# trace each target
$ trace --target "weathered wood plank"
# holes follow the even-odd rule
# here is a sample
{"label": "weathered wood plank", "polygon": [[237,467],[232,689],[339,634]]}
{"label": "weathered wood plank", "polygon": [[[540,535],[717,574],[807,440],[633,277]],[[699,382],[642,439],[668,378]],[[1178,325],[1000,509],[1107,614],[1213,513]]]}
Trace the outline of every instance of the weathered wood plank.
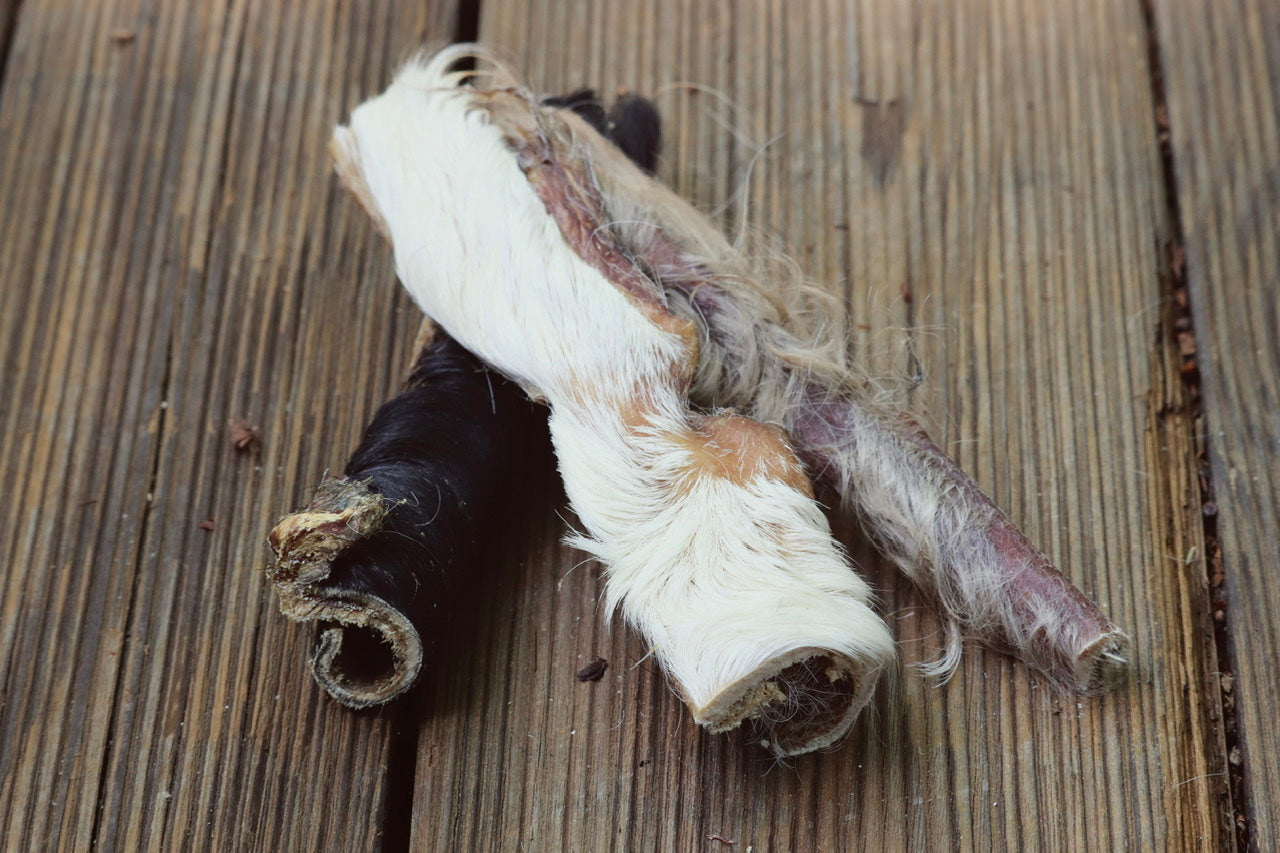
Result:
{"label": "weathered wood plank", "polygon": [[[11,498],[3,504],[3,714],[0,718],[0,815],[6,849],[361,849],[377,845],[384,814],[390,719],[350,714],[322,696],[307,673],[308,631],[284,622],[263,579],[266,533],[276,516],[302,501],[325,469],[340,466],[374,405],[396,386],[417,318],[390,283],[389,261],[330,178],[325,148],[329,128],[412,47],[451,31],[449,5],[217,3],[98,3],[79,8],[36,0],[23,4],[0,103],[0,190],[8,202],[0,216],[0,344],[5,378],[0,400],[0,460]],[[262,430],[261,454],[236,454],[226,436],[231,418],[242,418]]]}
{"label": "weathered wood plank", "polygon": [[[1170,239],[1141,9],[1136,4],[970,3],[489,3],[482,9],[481,32],[548,92],[587,84],[657,93],[670,128],[664,176],[705,207],[727,202],[725,221],[734,227],[749,189],[751,226],[780,235],[815,277],[845,294],[854,311],[853,351],[906,389],[911,348],[928,373],[911,402],[935,422],[938,436],[1048,552],[1134,635],[1139,670],[1132,684],[1111,697],[1081,702],[1055,693],[1007,659],[973,648],[955,681],[933,690],[906,668],[841,750],[775,766],[741,734],[716,737],[699,733],[630,633],[601,623],[597,573],[554,542],[550,527],[522,572],[493,575],[493,610],[460,636],[431,688],[420,735],[413,844],[427,849],[727,849],[713,835],[759,849],[1211,849],[1225,843],[1226,782],[1191,429],[1169,327],[1174,319],[1164,247]],[[854,551],[879,584],[907,666],[938,652],[938,624],[925,605],[859,546]],[[572,673],[598,654],[612,662],[605,681],[579,685]],[[516,562],[522,550],[513,541],[496,548],[496,561]]]}
{"label": "weathered wood plank", "polygon": [[[163,343],[154,328],[162,319],[156,282],[139,287],[123,273],[135,241],[127,229],[138,204],[125,180],[131,149],[103,144],[112,113],[131,91],[117,93],[116,82],[127,74],[134,55],[118,50],[107,38],[109,11],[98,6],[71,17],[29,4],[12,47],[0,119],[4,131],[3,178],[5,186],[3,309],[6,383],[0,451],[15,498],[4,507],[5,551],[5,711],[0,763],[5,779],[5,841],[18,848],[87,847],[93,835],[101,757],[105,750],[136,554],[142,536],[163,371]],[[101,245],[123,243],[113,266]],[[167,80],[169,97],[190,80]]]}
{"label": "weathered wood plank", "polygon": [[1280,441],[1280,261],[1280,8],[1275,3],[1242,1],[1228,4],[1155,2],[1154,9],[1167,96],[1169,128],[1185,245],[1185,273],[1190,293],[1204,399],[1204,427],[1212,474],[1212,498],[1218,513],[1208,521],[1219,540],[1224,588],[1214,593],[1225,599],[1225,630],[1235,668],[1233,689],[1239,752],[1232,760],[1242,763],[1245,802],[1239,805],[1252,824],[1249,833],[1258,850],[1280,847],[1280,730],[1274,705],[1280,689],[1275,663],[1280,653]]}

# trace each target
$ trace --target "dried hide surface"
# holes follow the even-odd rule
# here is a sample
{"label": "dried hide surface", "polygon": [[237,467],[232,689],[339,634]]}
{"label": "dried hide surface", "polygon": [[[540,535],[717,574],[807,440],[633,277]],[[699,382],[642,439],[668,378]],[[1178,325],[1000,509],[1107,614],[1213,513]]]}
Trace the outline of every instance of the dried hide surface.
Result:
{"label": "dried hide surface", "polygon": [[780,756],[824,748],[846,733],[894,653],[890,633],[868,605],[869,592],[831,536],[800,460],[781,429],[717,407],[693,410],[687,397],[700,367],[698,322],[670,310],[667,295],[617,235],[582,140],[589,136],[640,180],[650,180],[569,110],[544,107],[508,78],[475,88],[450,68],[475,50],[458,45],[429,60],[411,60],[384,94],[354,110],[349,125],[336,130],[332,148],[339,173],[393,245],[400,279],[423,310],[461,343],[551,407],[550,428],[566,490],[585,530],[573,542],[599,558],[607,572],[607,602],[641,632],[699,722],[718,732],[752,718],[766,727],[765,743]]}
{"label": "dried hide surface", "polygon": [[278,590],[282,612],[291,619],[317,623],[317,635],[311,663],[316,681],[337,700],[355,709],[383,703],[406,691],[416,680],[437,629],[458,591],[459,579],[475,563],[481,537],[500,525],[503,489],[540,417],[518,389],[487,371],[470,353],[426,323],[419,339],[418,354],[402,393],[380,407],[340,478],[323,482],[307,507],[280,520],[269,536],[276,558],[266,571]]}

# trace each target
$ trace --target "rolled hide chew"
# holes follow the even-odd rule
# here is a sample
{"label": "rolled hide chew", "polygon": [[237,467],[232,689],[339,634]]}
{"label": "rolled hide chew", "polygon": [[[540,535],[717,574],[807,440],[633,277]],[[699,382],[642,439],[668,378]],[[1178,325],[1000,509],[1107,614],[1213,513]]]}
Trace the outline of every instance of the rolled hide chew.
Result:
{"label": "rolled hide chew", "polygon": [[880,548],[918,587],[937,602],[950,627],[948,650],[931,672],[946,678],[959,663],[962,634],[1016,655],[1061,686],[1084,693],[1103,692],[1121,681],[1128,669],[1129,639],[1045,557],[933,441],[909,414],[883,401],[868,378],[841,365],[843,342],[829,330],[840,327],[832,305],[803,304],[812,292],[787,258],[741,250],[731,245],[713,222],[667,188],[636,169],[573,115],[565,115],[576,149],[592,163],[592,172],[614,243],[662,285],[671,309],[696,325],[701,353],[690,397],[703,406],[732,407],[753,418],[784,426],[812,475],[833,485]]}
{"label": "rolled hide chew", "polygon": [[699,723],[720,732],[751,718],[765,727],[764,743],[781,756],[827,747],[847,732],[895,651],[887,628],[868,606],[869,592],[832,538],[802,466],[781,430],[728,411],[696,413],[686,398],[698,361],[696,326],[669,311],[663,291],[616,245],[590,167],[560,109],[544,108],[509,76],[483,88],[465,85],[473,73],[450,71],[455,62],[478,54],[472,46],[456,46],[405,66],[385,93],[362,105],[334,135],[332,150],[339,174],[394,246],[399,277],[421,308],[461,343],[551,407],[550,429],[566,491],[586,531],[572,541],[599,558],[607,572],[606,601],[642,633]]}
{"label": "rolled hide chew", "polygon": [[419,336],[415,361],[402,393],[380,407],[340,478],[322,483],[307,507],[282,519],[269,535],[276,558],[266,571],[279,593],[281,613],[294,620],[317,623],[317,634],[311,664],[316,681],[342,704],[359,709],[391,700],[414,684],[436,631],[462,581],[477,561],[481,538],[501,526],[502,488],[540,418],[519,390],[488,370],[447,335],[435,333],[428,320]]}

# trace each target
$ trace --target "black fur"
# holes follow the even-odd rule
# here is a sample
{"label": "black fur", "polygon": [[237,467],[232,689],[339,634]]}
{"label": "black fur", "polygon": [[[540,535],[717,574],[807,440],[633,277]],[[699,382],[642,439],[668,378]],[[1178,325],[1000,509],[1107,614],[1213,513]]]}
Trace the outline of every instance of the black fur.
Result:
{"label": "black fur", "polygon": [[366,482],[369,489],[382,495],[390,506],[380,531],[351,545],[333,562],[328,582],[336,587],[375,595],[409,617],[428,647],[442,606],[453,600],[478,560],[483,537],[502,530],[501,519],[492,516],[505,502],[505,488],[529,451],[532,437],[545,430],[545,420],[519,389],[486,369],[477,359],[442,332],[422,351],[403,392],[379,408],[343,472],[347,479]]}
{"label": "black fur", "polygon": [[623,151],[625,155],[650,175],[655,173],[661,146],[661,120],[655,105],[646,98],[632,94],[621,94],[607,113],[592,89],[581,89],[565,95],[548,97],[543,100],[543,104],[572,110]]}

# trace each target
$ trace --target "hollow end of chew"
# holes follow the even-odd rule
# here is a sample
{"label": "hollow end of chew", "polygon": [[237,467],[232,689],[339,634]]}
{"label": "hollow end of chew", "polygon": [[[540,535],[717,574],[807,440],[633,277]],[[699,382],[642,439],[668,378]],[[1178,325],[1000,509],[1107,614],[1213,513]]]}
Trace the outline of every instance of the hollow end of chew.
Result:
{"label": "hollow end of chew", "polygon": [[1127,679],[1131,664],[1131,644],[1127,635],[1114,629],[1101,635],[1076,655],[1073,668],[1074,686],[1078,692],[1087,695],[1098,695],[1109,691],[1119,686]]}
{"label": "hollow end of chew", "polygon": [[321,621],[311,661],[312,673],[318,684],[331,696],[345,706],[356,709],[382,704],[407,691],[417,678],[423,662],[422,644],[413,626],[370,620],[362,624],[345,624]]}
{"label": "hollow end of chew", "polygon": [[773,659],[724,689],[700,707],[690,704],[696,721],[714,733],[729,731],[749,720],[762,735],[760,743],[779,757],[793,756],[830,747],[846,735],[871,697],[884,664],[861,660],[828,650],[805,648]]}
{"label": "hollow end of chew", "polygon": [[379,597],[362,590],[344,588],[332,582],[334,564],[348,548],[382,530],[388,509],[386,498],[370,489],[366,481],[342,478],[322,484],[309,506],[280,520],[268,538],[277,557],[267,569],[267,576],[276,586],[282,614],[294,621],[316,623],[319,627],[311,662],[314,678],[335,700],[354,709],[385,703],[408,690],[421,670],[424,655],[421,637],[406,613]]}

